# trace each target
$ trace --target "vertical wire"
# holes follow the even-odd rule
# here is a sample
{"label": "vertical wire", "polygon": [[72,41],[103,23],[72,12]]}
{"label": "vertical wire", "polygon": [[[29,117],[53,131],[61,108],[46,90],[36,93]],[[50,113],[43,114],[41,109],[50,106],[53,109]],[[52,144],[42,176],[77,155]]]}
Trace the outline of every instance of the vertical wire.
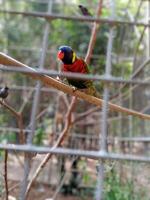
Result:
{"label": "vertical wire", "polygon": [[[40,81],[38,81],[36,87],[35,95],[34,96],[33,105],[32,109],[30,122],[31,126],[31,132],[28,134],[27,139],[27,144],[32,145],[32,142],[35,131],[36,125],[36,115],[38,111],[38,108],[40,100],[41,90],[41,86],[42,86]],[[25,200],[26,198],[26,192],[28,181],[28,176],[30,171],[30,167],[31,157],[27,154],[25,155],[24,168],[24,175],[20,190],[20,200]],[[50,30],[49,24],[50,23],[46,22],[44,32],[43,38],[42,51],[40,56],[39,65],[39,69],[44,69],[44,64],[46,56],[47,46],[48,46],[48,42],[49,28]],[[52,9],[52,1],[49,1],[48,6],[48,13],[50,13]]]}
{"label": "vertical wire", "polygon": [[[103,93],[104,98],[104,102],[102,106],[102,118],[100,138],[100,151],[104,153],[108,152],[107,151],[107,136],[108,128],[107,124],[108,112],[109,91],[109,86],[106,84],[105,83],[104,90],[104,95]],[[102,200],[103,198],[104,179],[104,175],[105,165],[104,167],[105,161],[102,159],[100,159],[98,165],[98,174],[96,191],[95,198],[97,200]],[[114,35],[114,26],[110,27],[108,42],[107,49],[106,61],[105,74],[108,77],[112,76],[111,75],[112,63],[111,65],[112,58],[111,60],[112,52],[113,43]],[[111,12],[112,18],[114,18],[115,12],[115,0],[113,0],[111,3]]]}
{"label": "vertical wire", "polygon": [[[149,58],[150,56],[150,27],[147,27],[148,31],[147,44],[148,44],[147,49],[147,58]],[[148,1],[147,4],[148,4],[147,7],[147,21],[150,25],[150,1]]]}

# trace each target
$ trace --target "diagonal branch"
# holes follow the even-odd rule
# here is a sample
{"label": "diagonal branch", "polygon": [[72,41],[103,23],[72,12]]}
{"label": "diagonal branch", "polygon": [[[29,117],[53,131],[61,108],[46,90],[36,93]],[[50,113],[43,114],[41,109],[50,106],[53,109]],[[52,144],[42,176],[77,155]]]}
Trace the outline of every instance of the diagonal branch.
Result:
{"label": "diagonal branch", "polygon": [[64,129],[60,135],[55,145],[54,144],[54,148],[58,147],[58,145],[59,145],[63,142],[67,135],[68,131],[69,130],[71,125],[72,125],[71,120],[71,116],[74,109],[77,101],[76,97],[72,97],[74,98],[71,100],[70,108],[69,106],[66,116],[66,121]]}
{"label": "diagonal branch", "polygon": [[96,108],[92,108],[83,113],[79,114],[72,122],[73,124],[81,120],[87,116],[95,112],[100,110],[100,108],[94,107]]}
{"label": "diagonal branch", "polygon": [[0,100],[0,104],[4,106],[6,108],[14,115],[17,120],[18,126],[20,130],[19,135],[19,140],[21,141],[19,141],[22,145],[24,143],[25,139],[24,138],[23,125],[23,121],[22,114],[16,111],[14,110],[16,109],[14,109],[9,105],[4,102],[5,101]]}
{"label": "diagonal branch", "polygon": [[[99,24],[95,22],[94,21],[93,26],[91,36],[88,48],[87,54],[85,60],[87,63],[88,65],[90,62],[90,61],[93,51],[96,40],[97,32],[99,28],[100,24]],[[102,8],[103,0],[99,0],[98,8],[96,14],[96,18],[100,16],[98,15],[101,15],[102,11]]]}
{"label": "diagonal branch", "polygon": [[[71,124],[71,116],[72,112],[75,107],[76,99],[76,97],[73,98],[67,113],[66,118],[65,128],[64,129],[57,140],[53,148],[55,148],[61,145],[67,135],[69,129]],[[26,198],[27,198],[31,189],[31,187],[33,183],[36,179],[41,171],[49,160],[51,158],[52,154],[50,152],[50,154],[48,153],[40,164],[36,170],[33,176],[28,184],[27,190],[26,193]]]}
{"label": "diagonal branch", "polygon": [[[29,73],[25,72],[25,74],[37,80],[39,80],[49,87],[52,87],[59,90],[76,97],[83,99],[88,102],[97,106],[101,107],[104,101],[104,100],[96,98],[96,97],[86,94],[78,90],[74,91],[75,90],[71,87],[46,75],[38,74],[36,70],[6,55],[7,54],[0,53],[0,64],[2,64],[8,66],[8,65],[12,67],[14,66],[23,67],[31,71],[31,73]],[[147,119],[150,120],[150,115],[143,114],[134,110],[125,108],[109,102],[108,105],[109,109],[112,111],[121,112],[126,114],[129,115],[135,116],[143,119]]]}
{"label": "diagonal branch", "polygon": [[6,196],[5,200],[8,200],[9,191],[8,190],[8,183],[7,170],[7,166],[8,156],[8,152],[9,151],[5,150],[5,154],[4,163],[4,173],[5,187]]}

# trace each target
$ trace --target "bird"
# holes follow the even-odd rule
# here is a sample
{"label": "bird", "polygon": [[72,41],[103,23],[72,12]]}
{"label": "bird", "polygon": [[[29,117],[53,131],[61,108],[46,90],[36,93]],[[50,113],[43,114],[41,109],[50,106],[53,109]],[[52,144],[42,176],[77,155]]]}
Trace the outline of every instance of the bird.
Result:
{"label": "bird", "polygon": [[[75,52],[70,46],[67,46],[63,45],[65,46],[60,46],[58,50],[57,57],[62,62],[61,71],[62,72],[80,73],[83,74],[90,74],[90,72],[87,64],[84,60],[84,59],[78,57]],[[84,91],[88,94],[98,97],[100,95],[98,95],[96,90],[93,84],[93,81],[91,80],[81,80],[73,78],[68,77],[66,78],[68,82],[68,83],[74,87],[76,91],[77,88],[78,89]]]}
{"label": "bird", "polygon": [[81,12],[84,16],[92,16],[88,9],[84,6],[82,5],[78,5],[79,8]]}
{"label": "bird", "polygon": [[5,87],[0,88],[0,97],[3,101],[6,97],[7,99],[9,89],[6,85]]}

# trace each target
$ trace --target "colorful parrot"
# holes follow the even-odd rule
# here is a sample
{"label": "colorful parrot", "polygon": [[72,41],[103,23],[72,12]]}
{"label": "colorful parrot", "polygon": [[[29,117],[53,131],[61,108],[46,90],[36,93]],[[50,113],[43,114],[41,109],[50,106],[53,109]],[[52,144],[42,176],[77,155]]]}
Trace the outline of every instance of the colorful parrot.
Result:
{"label": "colorful parrot", "polygon": [[[80,73],[83,74],[89,74],[89,70],[87,65],[85,61],[81,58],[78,58],[72,48],[68,46],[60,46],[58,51],[57,58],[62,61],[62,66],[61,71],[64,72]],[[99,96],[97,93],[92,81],[90,80],[80,80],[66,77],[69,84],[78,89],[83,90],[88,94],[95,96]]]}

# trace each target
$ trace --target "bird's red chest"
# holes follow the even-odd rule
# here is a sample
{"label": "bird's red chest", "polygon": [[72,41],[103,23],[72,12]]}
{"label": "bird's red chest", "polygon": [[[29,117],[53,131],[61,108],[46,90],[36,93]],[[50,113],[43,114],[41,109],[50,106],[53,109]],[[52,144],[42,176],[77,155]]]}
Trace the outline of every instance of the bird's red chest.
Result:
{"label": "bird's red chest", "polygon": [[67,72],[82,73],[88,73],[87,68],[87,66],[85,62],[81,59],[77,59],[73,64],[69,65],[64,64],[63,67],[62,71]]}

